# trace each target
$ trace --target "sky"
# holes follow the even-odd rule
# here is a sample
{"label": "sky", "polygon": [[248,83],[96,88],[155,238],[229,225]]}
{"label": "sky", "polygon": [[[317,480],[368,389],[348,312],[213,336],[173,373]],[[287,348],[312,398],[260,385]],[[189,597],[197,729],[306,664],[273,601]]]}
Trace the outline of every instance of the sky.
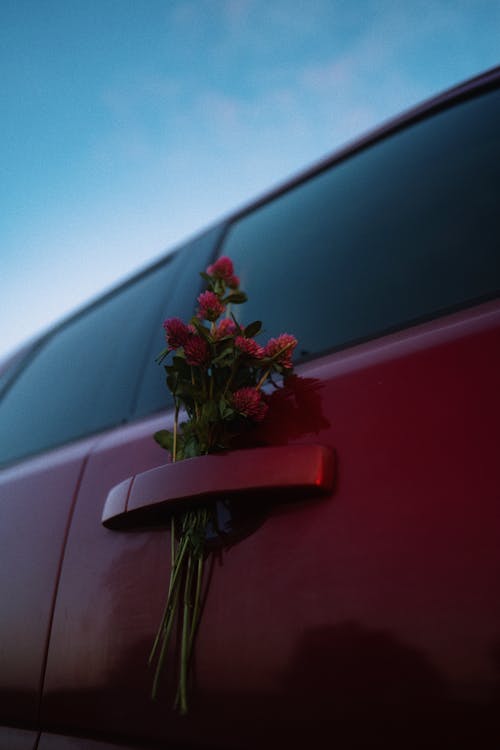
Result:
{"label": "sky", "polygon": [[500,63],[500,1],[494,0],[127,0],[0,0],[0,357],[86,301],[134,273],[234,209],[380,123],[428,97]]}

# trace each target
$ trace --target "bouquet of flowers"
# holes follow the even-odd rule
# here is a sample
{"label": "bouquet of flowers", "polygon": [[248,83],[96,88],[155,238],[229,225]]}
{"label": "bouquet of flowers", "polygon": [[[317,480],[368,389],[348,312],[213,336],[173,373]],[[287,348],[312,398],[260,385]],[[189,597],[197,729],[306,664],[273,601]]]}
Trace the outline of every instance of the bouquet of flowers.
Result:
{"label": "bouquet of flowers", "polygon": [[[235,438],[253,425],[264,420],[268,409],[267,396],[261,389],[268,382],[277,387],[272,375],[288,376],[292,371],[292,355],[297,342],[294,336],[284,333],[261,346],[255,339],[262,329],[262,323],[257,320],[242,328],[231,311],[231,305],[244,303],[248,297],[239,289],[239,280],[228,257],[221,257],[201,275],[207,283],[207,290],[199,295],[197,313],[187,324],[178,318],[170,318],[164,322],[167,346],[158,357],[159,363],[172,353],[172,363],[165,366],[167,386],[173,394],[175,410],[173,431],[161,430],[153,436],[159,444],[170,452],[173,462],[211,453],[229,450]],[[183,511],[171,518],[171,570],[166,605],[150,656],[149,663],[157,662],[151,696],[156,697],[159,679],[168,649],[177,612],[182,620],[179,665],[179,681],[176,705],[183,714],[187,712],[187,691],[188,671],[201,612],[200,606],[204,564],[207,554],[206,536],[208,531],[218,529],[214,504]],[[179,422],[181,412],[186,419]]]}

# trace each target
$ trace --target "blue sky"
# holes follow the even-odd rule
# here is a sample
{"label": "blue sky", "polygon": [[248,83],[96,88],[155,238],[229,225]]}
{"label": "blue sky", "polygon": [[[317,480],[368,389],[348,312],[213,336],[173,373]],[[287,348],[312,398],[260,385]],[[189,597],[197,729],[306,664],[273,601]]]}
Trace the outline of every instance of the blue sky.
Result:
{"label": "blue sky", "polygon": [[17,344],[231,210],[387,118],[437,92],[499,63],[500,39],[500,3],[496,0],[404,0],[79,0],[2,0],[0,7],[0,89],[2,120],[0,147],[0,356]]}

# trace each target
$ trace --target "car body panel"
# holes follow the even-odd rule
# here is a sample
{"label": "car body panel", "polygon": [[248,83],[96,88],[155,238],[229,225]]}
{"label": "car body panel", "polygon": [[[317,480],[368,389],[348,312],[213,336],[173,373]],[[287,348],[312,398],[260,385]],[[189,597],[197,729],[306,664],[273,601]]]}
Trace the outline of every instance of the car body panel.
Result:
{"label": "car body panel", "polygon": [[0,750],[37,750],[38,732],[30,730],[10,727],[0,727]]}
{"label": "car body panel", "polygon": [[125,745],[114,742],[104,742],[87,738],[77,737],[72,737],[50,733],[43,733],[38,744],[37,750],[154,750],[151,745],[147,748],[136,745]]}
{"label": "car body panel", "polygon": [[327,498],[267,503],[261,496],[248,514],[238,539],[214,564],[196,649],[195,682],[188,721],[170,711],[175,693],[171,659],[158,702],[149,699],[152,675],[146,662],[164,602],[168,577],[169,543],[167,526],[139,531],[110,531],[101,525],[101,514],[110,488],[130,475],[161,465],[165,458],[150,436],[167,421],[162,418],[116,430],[95,446],[84,475],[70,533],[54,619],[41,721],[51,727],[64,716],[72,735],[98,726],[106,734],[153,741],[191,742],[200,747],[272,747],[279,736],[293,746],[326,727],[335,739],[345,741],[358,714],[365,723],[354,728],[360,742],[368,740],[374,730],[398,734],[399,721],[445,732],[464,732],[479,715],[493,726],[498,704],[498,660],[500,611],[497,583],[500,577],[500,497],[497,480],[500,413],[500,304],[490,303],[299,366],[295,391],[271,406],[269,424],[257,434],[261,444],[322,443],[337,451],[338,473],[335,490]]}
{"label": "car body panel", "polygon": [[0,545],[2,552],[2,565],[0,569],[0,598],[3,603],[0,621],[0,714],[4,723],[27,722],[35,723],[38,718],[38,707],[51,623],[53,604],[66,533],[84,462],[92,441],[86,440],[8,468],[0,475]]}

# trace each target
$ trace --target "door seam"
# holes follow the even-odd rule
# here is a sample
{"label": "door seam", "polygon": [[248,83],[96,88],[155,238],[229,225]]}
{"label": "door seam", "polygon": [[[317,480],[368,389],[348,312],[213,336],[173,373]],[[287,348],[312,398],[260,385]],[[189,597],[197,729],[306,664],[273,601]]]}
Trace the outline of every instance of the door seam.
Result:
{"label": "door seam", "polygon": [[39,735],[34,750],[37,749],[39,740],[41,735],[41,712],[42,702],[48,659],[50,645],[56,605],[60,582],[69,535],[77,500],[88,462],[94,446],[92,446],[83,460],[76,483],[64,532],[63,542],[56,573],[52,597],[49,621],[45,643],[44,654],[42,662],[38,691],[36,718],[36,724],[39,731]]}

